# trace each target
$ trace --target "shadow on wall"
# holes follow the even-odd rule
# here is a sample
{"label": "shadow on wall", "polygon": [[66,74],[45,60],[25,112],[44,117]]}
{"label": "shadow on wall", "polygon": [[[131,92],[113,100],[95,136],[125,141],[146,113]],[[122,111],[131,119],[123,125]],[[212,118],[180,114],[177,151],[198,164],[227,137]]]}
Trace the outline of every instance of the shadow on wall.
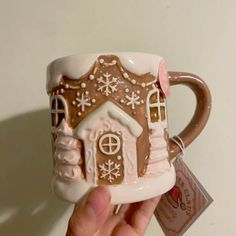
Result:
{"label": "shadow on wall", "polygon": [[70,205],[57,199],[50,190],[50,183],[52,171],[52,167],[50,130],[49,111],[45,109],[14,117],[10,119],[0,122],[0,211],[0,235],[7,236],[15,235],[22,236],[46,236],[53,226],[68,208]]}

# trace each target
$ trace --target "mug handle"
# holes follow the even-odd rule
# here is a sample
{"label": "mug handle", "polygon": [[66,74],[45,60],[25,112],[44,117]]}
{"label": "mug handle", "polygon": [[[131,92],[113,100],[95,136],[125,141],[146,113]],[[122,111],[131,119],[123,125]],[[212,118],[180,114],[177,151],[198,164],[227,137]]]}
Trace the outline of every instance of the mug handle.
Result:
{"label": "mug handle", "polygon": [[[197,136],[198,136],[203,129],[207,122],[210,113],[211,107],[211,95],[209,90],[206,84],[202,79],[195,75],[189,73],[181,72],[168,72],[169,75],[170,85],[184,85],[189,87],[194,93],[196,97],[196,106],[194,114],[192,118],[188,124],[178,135],[182,140],[186,148]],[[169,138],[170,158],[171,160],[178,155],[181,151],[178,145]]]}

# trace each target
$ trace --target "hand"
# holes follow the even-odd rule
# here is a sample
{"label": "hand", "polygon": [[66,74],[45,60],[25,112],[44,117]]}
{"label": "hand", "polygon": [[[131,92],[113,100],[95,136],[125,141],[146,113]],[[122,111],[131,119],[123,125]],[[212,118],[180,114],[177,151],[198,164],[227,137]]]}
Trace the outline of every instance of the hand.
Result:
{"label": "hand", "polygon": [[113,214],[115,207],[110,205],[110,195],[106,187],[100,186],[94,189],[86,196],[75,205],[74,211],[69,221],[68,227],[67,231],[66,236],[130,236],[143,236],[153,214],[155,208],[160,199],[160,196],[142,202],[122,205],[122,206],[118,214]]}

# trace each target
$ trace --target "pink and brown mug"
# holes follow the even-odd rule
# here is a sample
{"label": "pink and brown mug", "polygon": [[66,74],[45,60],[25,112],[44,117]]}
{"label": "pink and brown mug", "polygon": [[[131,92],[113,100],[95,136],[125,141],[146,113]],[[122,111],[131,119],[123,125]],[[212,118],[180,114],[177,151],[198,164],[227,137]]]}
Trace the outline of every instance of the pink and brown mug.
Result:
{"label": "pink and brown mug", "polygon": [[177,145],[169,139],[166,106],[166,100],[169,90],[169,80],[171,85],[182,84],[189,86],[195,94],[197,99],[197,104],[194,116],[188,125],[179,135],[186,146],[191,143],[203,128],[209,116],[211,99],[209,91],[205,83],[198,77],[191,74],[179,72],[167,72],[163,58],[156,55],[140,53],[121,52],[123,53],[104,53],[77,55],[64,57],[54,61],[48,66],[47,75],[47,91],[50,97],[52,124],[52,133],[54,164],[54,173],[52,183],[54,192],[60,197],[71,202],[76,202],[92,187],[99,185],[106,185],[111,193],[111,202],[115,204],[141,201],[165,193],[175,185],[175,170],[170,160],[181,151]]}

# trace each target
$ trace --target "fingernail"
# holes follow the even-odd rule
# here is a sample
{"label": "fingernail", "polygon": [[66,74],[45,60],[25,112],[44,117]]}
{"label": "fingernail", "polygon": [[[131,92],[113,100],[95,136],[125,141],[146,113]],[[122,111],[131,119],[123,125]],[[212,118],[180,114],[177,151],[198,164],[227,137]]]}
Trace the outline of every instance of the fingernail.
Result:
{"label": "fingernail", "polygon": [[92,191],[88,196],[87,200],[85,203],[85,208],[88,215],[93,216],[97,216],[101,215],[108,206],[110,202],[111,196],[110,198],[110,194],[107,188],[103,186],[100,186],[96,188],[92,190]]}

